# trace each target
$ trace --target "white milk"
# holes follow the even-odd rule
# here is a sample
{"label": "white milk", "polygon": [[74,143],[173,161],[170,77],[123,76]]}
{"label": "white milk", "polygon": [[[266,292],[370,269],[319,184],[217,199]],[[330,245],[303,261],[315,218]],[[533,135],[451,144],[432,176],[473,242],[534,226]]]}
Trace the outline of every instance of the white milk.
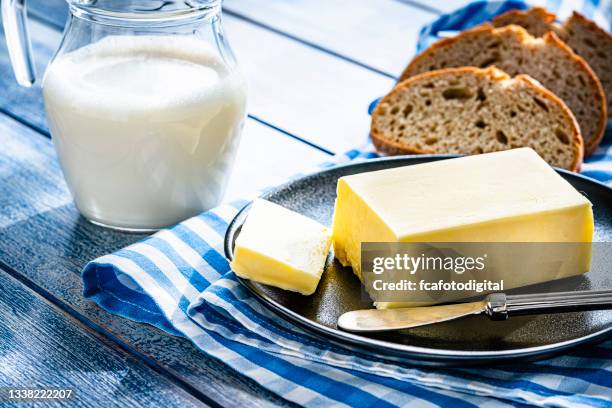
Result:
{"label": "white milk", "polygon": [[192,38],[146,36],[142,37],[114,36],[58,57],[47,70],[43,85],[43,92],[49,125],[64,174],[79,209],[85,217],[95,222],[122,228],[144,229],[164,227],[217,205],[222,198],[232,165],[245,115],[246,85],[240,76],[227,70],[206,43]]}

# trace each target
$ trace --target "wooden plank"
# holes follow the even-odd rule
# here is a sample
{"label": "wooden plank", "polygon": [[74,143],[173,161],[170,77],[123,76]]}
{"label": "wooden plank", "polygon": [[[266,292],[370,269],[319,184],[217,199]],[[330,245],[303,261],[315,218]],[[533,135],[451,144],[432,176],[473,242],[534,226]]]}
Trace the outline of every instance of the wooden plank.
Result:
{"label": "wooden plank", "polygon": [[[252,115],[266,122],[333,152],[342,152],[364,143],[367,139],[370,121],[366,111],[370,102],[388,91],[395,84],[393,80],[354,64],[277,34],[230,15],[225,15],[224,20],[226,31],[238,59],[250,82],[249,110]],[[65,17],[65,2],[58,0],[45,2],[44,19],[53,21],[60,26]],[[30,9],[35,15],[42,15],[37,10],[41,2],[31,2]],[[37,24],[31,24],[33,37],[38,29]]]}
{"label": "wooden plank", "polygon": [[[5,116],[0,114],[0,173],[1,177],[0,212],[0,228],[26,219],[40,213],[69,204],[72,200],[64,181],[50,140],[37,134]],[[37,183],[31,183],[35,178]]]}
{"label": "wooden plank", "polygon": [[[129,407],[174,406],[197,407],[205,404],[168,379],[148,367],[140,360],[120,350],[50,304],[38,295],[0,269],[0,335],[0,387],[24,387],[73,389],[74,394],[69,403],[73,406],[116,406]],[[0,400],[0,404],[9,404],[8,400]]]}
{"label": "wooden plank", "polygon": [[444,13],[451,12],[468,4],[471,0],[443,0],[445,1],[438,0],[429,2],[422,0],[413,0],[414,2],[419,3],[424,5],[428,5],[437,9]]}
{"label": "wooden plank", "polygon": [[414,7],[410,7],[395,0],[380,0],[373,4],[371,0],[348,0],[314,1],[302,0],[289,2],[282,0],[270,0],[263,2],[255,0],[225,0],[224,5],[225,13],[245,19],[281,32],[363,64],[392,77],[398,77],[414,54],[416,41],[420,28],[436,17],[435,13]]}
{"label": "wooden plank", "polygon": [[[442,12],[441,8],[438,5],[444,2],[441,0],[425,1],[427,0],[394,0],[405,5],[412,8],[416,8],[437,15],[441,14]],[[455,1],[451,0],[449,1]]]}
{"label": "wooden plank", "polygon": [[226,15],[225,24],[230,41],[234,46],[238,58],[250,80],[250,113],[292,133],[334,152],[342,152],[363,144],[367,141],[370,124],[367,108],[371,101],[385,93],[393,86],[394,80],[387,78],[355,65],[260,28],[254,25]]}
{"label": "wooden plank", "polygon": [[[17,84],[11,68],[3,30],[0,32],[0,87],[3,91],[0,95],[0,110],[20,119],[34,127],[46,133],[48,132],[40,87],[36,85],[31,88],[23,88]],[[41,80],[46,66],[53,55],[61,39],[61,35],[54,29],[31,20],[29,26],[32,37],[32,46],[37,67],[38,79]]]}
{"label": "wooden plank", "polygon": [[[59,167],[52,158],[40,158],[53,153],[50,141],[7,117],[0,115],[0,146],[12,155],[0,154],[0,171],[3,181],[0,185],[0,198],[7,197],[2,202],[3,226],[0,230],[0,266],[11,269],[61,303],[85,323],[112,338],[134,353],[145,357],[161,370],[168,372],[203,395],[207,395],[224,406],[266,406],[270,403],[283,406],[288,403],[215,359],[209,357],[186,340],[172,336],[150,326],[130,321],[105,312],[96,305],[83,299],[80,272],[87,261],[114,251],[141,239],[142,235],[120,233],[94,226],[80,217],[72,203],[61,205],[62,200],[70,201],[68,192],[59,178]],[[48,188],[56,188],[57,202],[48,203]],[[38,212],[33,216],[31,209],[35,205]],[[19,182],[3,182],[13,179]]]}
{"label": "wooden plank", "polygon": [[288,137],[280,135],[275,131],[250,119],[246,124],[238,151],[234,167],[224,199],[226,201],[247,197],[265,188],[280,184],[296,174],[309,169],[324,161],[329,160],[330,156],[312,147]]}

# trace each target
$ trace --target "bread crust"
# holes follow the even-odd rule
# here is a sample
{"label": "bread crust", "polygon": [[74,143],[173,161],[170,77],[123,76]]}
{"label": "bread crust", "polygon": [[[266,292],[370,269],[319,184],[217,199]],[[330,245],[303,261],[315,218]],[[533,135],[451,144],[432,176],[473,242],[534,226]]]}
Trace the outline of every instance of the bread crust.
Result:
{"label": "bread crust", "polygon": [[612,34],[602,28],[593,21],[577,11],[573,11],[571,16],[561,25],[556,22],[557,18],[555,14],[542,7],[537,6],[526,10],[520,10],[516,9],[510,10],[497,16],[492,19],[493,24],[505,24],[505,20],[519,18],[528,18],[530,15],[535,14],[545,23],[549,24],[556,29],[566,29],[567,25],[572,19],[577,20],[590,31],[595,32],[607,37],[612,41]]}
{"label": "bread crust", "polygon": [[[426,72],[407,78],[396,85],[391,92],[381,99],[372,113],[371,129],[370,136],[377,151],[389,155],[418,154],[430,154],[436,152],[432,150],[420,149],[410,145],[388,140],[385,136],[384,131],[376,126],[376,118],[382,114],[381,109],[382,104],[388,101],[404,89],[418,82],[449,74],[475,73],[489,76],[492,80],[503,81],[511,79],[509,75],[495,67],[491,67],[483,69],[474,67],[459,67],[455,68],[448,68]],[[571,146],[575,154],[570,170],[577,172],[580,171],[584,152],[583,147],[583,141],[578,123],[570,110],[560,98],[527,75],[516,75],[513,80],[522,82],[546,99],[558,106],[567,120],[572,124],[572,133]]]}
{"label": "bread crust", "polygon": [[482,32],[491,32],[494,28],[491,24],[485,23],[472,29],[466,30],[455,36],[441,39],[437,41],[411,60],[411,61],[401,74],[398,82],[401,82],[409,78],[414,75],[412,72],[414,70],[414,66],[430,55],[434,51],[440,48],[456,43],[458,40],[471,35],[477,35]]}
{"label": "bread crust", "polygon": [[552,25],[555,24],[556,19],[556,15],[550,12],[546,9],[542,7],[534,7],[526,10],[522,10],[516,9],[510,10],[497,16],[492,19],[493,24],[497,26],[498,23],[505,25],[512,24],[505,21],[509,20],[513,20],[517,18],[523,19],[523,18],[527,19],[534,14],[541,19],[544,23]]}
{"label": "bread crust", "polygon": [[[598,100],[597,102],[600,106],[600,112],[597,122],[596,132],[584,147],[585,155],[589,155],[595,151],[604,135],[607,119],[607,106],[605,94],[603,88],[599,79],[585,60],[578,55],[553,32],[549,32],[542,37],[547,44],[561,49],[567,54],[580,70],[584,72],[594,87]],[[433,44],[412,60],[402,73],[399,81],[401,82],[414,75],[414,67],[439,49],[443,48],[461,41],[470,36],[477,36],[483,33],[494,35],[505,30],[512,31],[514,35],[517,35],[522,42],[526,40],[535,38],[528,33],[524,28],[516,25],[511,25],[500,28],[496,28],[492,25],[488,23],[484,24],[463,32],[454,37],[441,39]]]}
{"label": "bread crust", "polygon": [[[571,24],[573,20],[577,21],[589,31],[598,35],[604,36],[612,44],[612,33],[608,32],[600,27],[596,23],[579,13],[574,11],[571,17],[566,20],[563,26],[565,28]],[[612,118],[612,110],[607,111],[607,118]],[[608,107],[612,106],[612,101],[607,101],[607,105]],[[606,98],[612,98],[612,95],[606,95]],[[612,56],[610,56],[611,62],[612,64]],[[598,147],[596,145],[593,151]],[[604,93],[605,95],[605,88]]]}
{"label": "bread crust", "polygon": [[[529,22],[539,19],[538,23],[545,27],[546,32],[551,31],[555,32],[561,40],[567,42],[570,47],[571,33],[570,27],[575,24],[587,31],[597,38],[603,37],[612,47],[612,34],[607,31],[577,11],[573,11],[572,15],[561,24],[556,22],[557,18],[556,15],[541,7],[534,7],[525,11],[519,10],[511,10],[496,17],[492,21],[494,25],[499,27],[503,25],[513,24],[517,24],[521,25],[521,21],[528,25]],[[604,89],[604,93],[607,100],[607,117],[612,119],[612,100],[612,90],[608,84]],[[542,36],[546,33],[539,30],[537,35]],[[596,75],[601,73],[599,70]],[[600,70],[605,68],[600,67]]]}
{"label": "bread crust", "polygon": [[589,31],[595,32],[607,37],[612,42],[612,34],[603,29],[593,21],[587,18],[583,15],[577,11],[573,11],[572,16],[565,22],[564,26],[568,23],[573,19],[580,21]]}
{"label": "bread crust", "polygon": [[586,61],[572,50],[568,45],[557,36],[554,32],[550,31],[542,37],[547,44],[553,44],[558,47],[566,50],[567,52],[572,54],[576,62],[581,66],[584,71],[588,72],[589,79],[592,81],[595,86],[598,95],[601,102],[601,111],[599,117],[597,120],[597,127],[596,136],[589,141],[589,143],[584,146],[585,156],[588,156],[594,152],[598,147],[604,135],[608,117],[606,96],[602,85],[598,77]]}
{"label": "bread crust", "polygon": [[548,23],[552,23],[556,21],[556,15],[550,12],[544,7],[537,6],[526,10],[517,10],[519,9],[510,10],[497,16],[493,19],[494,23],[497,20],[501,20],[506,17],[513,16],[527,16],[533,13],[539,15],[542,19],[544,21]]}

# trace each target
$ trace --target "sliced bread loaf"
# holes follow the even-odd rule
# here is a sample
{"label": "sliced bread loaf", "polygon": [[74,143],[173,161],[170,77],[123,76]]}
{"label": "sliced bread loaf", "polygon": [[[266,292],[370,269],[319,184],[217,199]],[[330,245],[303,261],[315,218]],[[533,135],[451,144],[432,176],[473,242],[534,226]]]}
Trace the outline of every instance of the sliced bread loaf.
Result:
{"label": "sliced bread loaf", "polygon": [[562,25],[555,22],[557,17],[541,7],[535,7],[526,11],[512,10],[496,17],[493,21],[494,25],[499,27],[511,24],[519,25],[523,27],[532,35],[540,37],[551,31],[564,41],[579,55],[583,57],[596,74],[601,82],[606,96],[608,117],[612,117],[612,35],[601,28],[597,24],[575,11]]}
{"label": "sliced bread loaf", "polygon": [[523,27],[513,25],[497,28],[487,24],[464,32],[455,37],[441,40],[431,46],[413,60],[405,70],[401,78],[405,79],[420,73],[441,68],[467,66],[485,67],[494,65],[511,75],[526,74],[537,80],[562,99],[571,110],[578,121],[585,144],[585,151],[589,153],[596,149],[603,135],[607,118],[605,98],[601,83],[585,61],[575,53],[553,33],[549,32],[541,38],[532,37]]}
{"label": "sliced bread loaf", "polygon": [[462,67],[430,71],[410,78],[400,83],[379,102],[372,115],[371,136],[376,149],[386,154],[433,153],[448,153],[477,154],[527,146],[532,148],[551,165],[578,171],[582,161],[582,140],[578,126],[572,114],[563,101],[527,75],[520,75],[512,79],[505,73],[493,67],[482,69],[471,67]]}

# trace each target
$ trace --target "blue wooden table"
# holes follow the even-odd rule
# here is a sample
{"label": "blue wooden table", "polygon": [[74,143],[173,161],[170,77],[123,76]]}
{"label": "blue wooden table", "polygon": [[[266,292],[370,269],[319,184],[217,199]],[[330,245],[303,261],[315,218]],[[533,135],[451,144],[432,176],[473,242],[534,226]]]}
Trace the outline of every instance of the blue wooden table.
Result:
{"label": "blue wooden table", "polygon": [[[17,86],[11,71],[3,37],[0,49],[0,387],[60,387],[75,389],[74,403],[84,406],[244,406],[291,405],[252,381],[196,349],[190,342],[167,334],[155,328],[116,317],[83,299],[80,271],[87,261],[141,239],[142,235],[124,234],[96,227],[79,217],[63,180],[50,139],[39,88],[24,89]],[[419,28],[442,12],[463,4],[463,0],[433,2],[425,0],[265,0],[225,0],[224,7],[225,28],[239,60],[250,79],[249,116],[226,200],[253,193],[366,141],[369,125],[367,106],[375,98],[388,91],[413,53]],[[62,0],[29,1],[30,28],[38,69],[41,74],[60,40],[68,9]]]}

